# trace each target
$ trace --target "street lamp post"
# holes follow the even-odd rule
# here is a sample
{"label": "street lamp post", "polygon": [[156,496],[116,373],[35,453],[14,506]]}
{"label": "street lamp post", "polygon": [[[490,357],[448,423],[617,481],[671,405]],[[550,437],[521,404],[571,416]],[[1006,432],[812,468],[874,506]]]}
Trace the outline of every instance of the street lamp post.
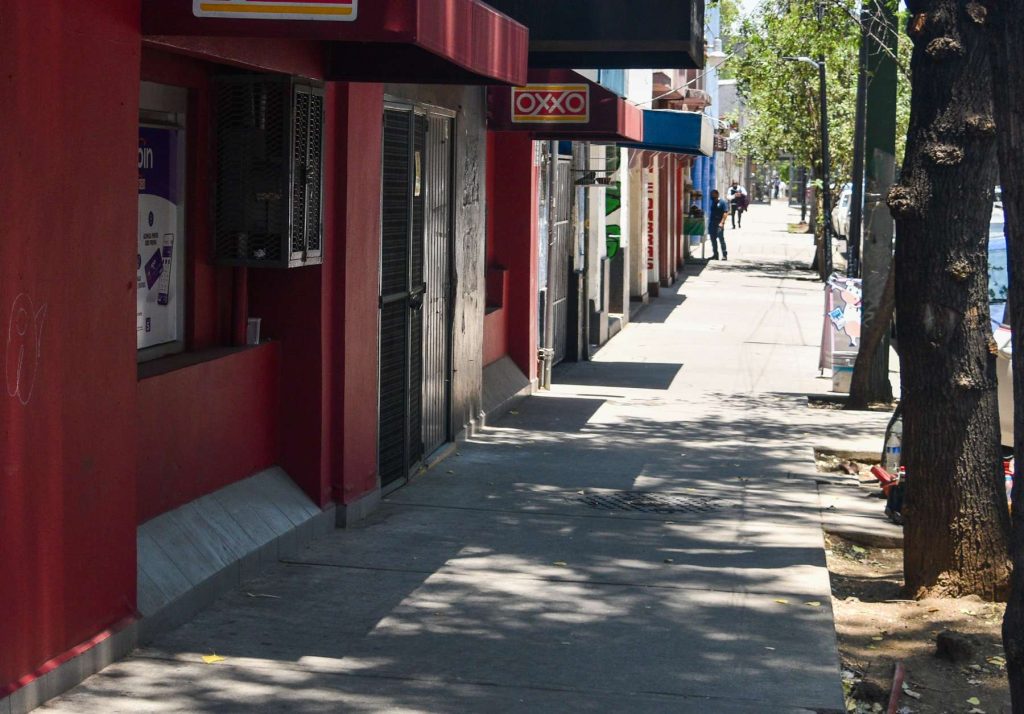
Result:
{"label": "street lamp post", "polygon": [[831,194],[830,189],[830,166],[829,127],[827,109],[826,74],[826,66],[824,57],[820,56],[818,60],[805,56],[782,56],[783,60],[801,62],[812,65],[817,69],[819,78],[819,97],[821,133],[821,156],[823,189],[822,194],[822,206],[824,214],[822,275],[825,280],[832,272]]}

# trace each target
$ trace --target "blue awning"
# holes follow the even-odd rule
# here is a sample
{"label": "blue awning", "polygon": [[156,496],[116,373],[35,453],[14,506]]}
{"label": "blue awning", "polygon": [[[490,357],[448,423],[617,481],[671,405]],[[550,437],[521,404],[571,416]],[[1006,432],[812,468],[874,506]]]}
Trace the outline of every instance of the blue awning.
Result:
{"label": "blue awning", "polygon": [[653,151],[668,152],[695,155],[712,156],[714,148],[714,125],[711,116],[702,113],[663,109],[659,110],[644,110],[644,141],[640,143],[621,143],[622,147]]}

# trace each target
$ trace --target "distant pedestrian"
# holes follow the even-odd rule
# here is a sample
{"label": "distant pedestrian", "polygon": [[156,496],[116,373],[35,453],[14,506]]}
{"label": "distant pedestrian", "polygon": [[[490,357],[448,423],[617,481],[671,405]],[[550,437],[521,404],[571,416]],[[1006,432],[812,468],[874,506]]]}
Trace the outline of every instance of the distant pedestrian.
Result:
{"label": "distant pedestrian", "polygon": [[729,201],[731,208],[731,227],[734,229],[741,227],[742,219],[742,215],[747,209],[748,205],[747,194],[744,188],[734,180],[728,191]]}
{"label": "distant pedestrian", "polygon": [[719,191],[716,189],[711,191],[711,205],[708,224],[708,230],[713,250],[712,260],[719,260],[719,243],[721,247],[721,260],[728,260],[728,253],[724,235],[725,224],[730,213],[729,204],[725,199],[720,197]]}

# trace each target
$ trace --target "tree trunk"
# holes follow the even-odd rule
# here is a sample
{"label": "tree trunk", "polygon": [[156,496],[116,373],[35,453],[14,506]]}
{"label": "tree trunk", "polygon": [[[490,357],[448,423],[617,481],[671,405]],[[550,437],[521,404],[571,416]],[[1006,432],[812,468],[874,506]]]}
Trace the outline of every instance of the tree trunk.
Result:
{"label": "tree trunk", "polygon": [[[998,137],[1000,177],[1008,239],[1010,287],[1009,297],[1013,347],[1014,401],[1014,454],[1024,453],[1024,167],[1020,164],[1024,151],[1024,70],[1020,60],[1024,53],[1024,17],[1013,0],[989,0],[990,13],[986,16],[975,11],[971,13],[989,26],[993,42],[992,67],[999,80],[993,83],[994,113]],[[1010,596],[1003,624],[1003,637],[1014,714],[1024,714],[1024,486],[1021,479],[1016,479],[1012,493],[1013,511],[1010,547],[1013,566]]]}
{"label": "tree trunk", "polygon": [[[893,293],[890,284],[894,228],[891,216],[882,202],[895,180],[897,69],[894,57],[898,49],[897,0],[869,0],[863,4],[861,20],[871,29],[864,36],[868,83],[866,89],[864,157],[865,173],[863,242],[860,254],[863,279],[862,331],[873,338],[872,352],[858,357],[851,386],[851,399],[847,403],[848,409],[865,408],[870,402],[891,402],[893,395],[889,375],[889,352],[888,329],[892,319]],[[875,325],[880,319],[885,325]],[[862,345],[860,354],[867,349]]]}
{"label": "tree trunk", "polygon": [[[880,347],[889,348],[888,342],[885,338],[891,326],[895,297],[895,271],[890,269],[875,311],[874,319],[866,323],[862,336],[852,377],[849,397],[844,408],[848,410],[865,410],[873,402],[891,402],[893,397],[887,369],[888,360],[884,361],[879,369],[876,364]],[[880,377],[884,378],[884,384],[879,386],[878,381]]]}
{"label": "tree trunk", "polygon": [[903,174],[887,200],[897,222],[896,269],[896,307],[900,345],[904,413],[903,462],[909,475],[904,512],[905,521],[904,576],[909,596],[975,594],[991,600],[1007,595],[1009,522],[1001,466],[993,341],[988,316],[987,267],[987,234],[996,176],[995,138],[992,131],[991,70],[985,29],[970,20],[965,0],[911,1],[908,33],[913,41],[911,114]]}

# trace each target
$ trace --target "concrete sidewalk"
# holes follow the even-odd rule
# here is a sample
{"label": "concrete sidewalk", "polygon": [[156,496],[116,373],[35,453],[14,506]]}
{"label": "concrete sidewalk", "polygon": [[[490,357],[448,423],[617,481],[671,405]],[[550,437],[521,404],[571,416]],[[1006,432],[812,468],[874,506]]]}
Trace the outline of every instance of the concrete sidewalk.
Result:
{"label": "concrete sidewalk", "polygon": [[[844,711],[812,453],[814,445],[853,450],[878,447],[886,415],[809,409],[806,394],[828,391],[829,383],[817,376],[823,288],[806,269],[813,252],[810,237],[785,233],[792,214],[778,202],[775,207],[753,206],[741,230],[727,231],[730,260],[687,269],[684,281],[658,298],[591,362],[558,368],[553,391],[532,398],[425,476],[387,498],[376,515],[356,529],[335,532],[220,601],[199,617],[43,708],[61,712],[295,712],[381,711],[466,712],[626,712],[739,713]],[[225,659],[210,665],[201,658],[212,653]],[[657,495],[637,502],[635,490]]]}

